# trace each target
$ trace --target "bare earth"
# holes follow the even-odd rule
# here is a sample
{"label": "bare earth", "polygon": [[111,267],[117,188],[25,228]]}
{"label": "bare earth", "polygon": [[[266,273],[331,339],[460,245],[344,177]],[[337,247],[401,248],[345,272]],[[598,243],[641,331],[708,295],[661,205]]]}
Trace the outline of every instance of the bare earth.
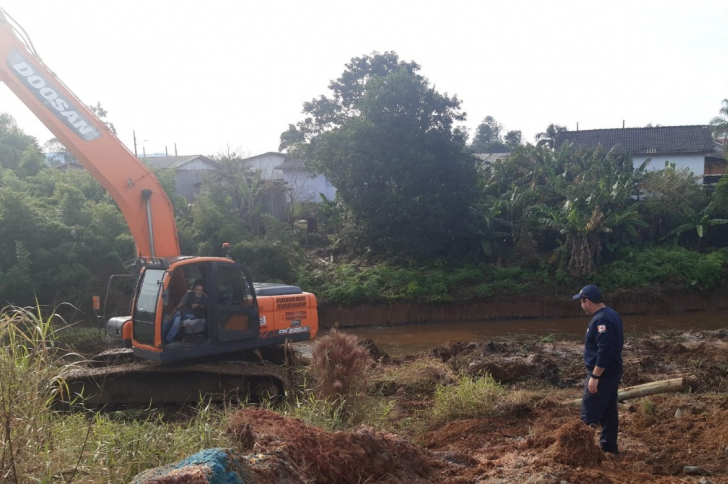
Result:
{"label": "bare earth", "polygon": [[[634,338],[626,342],[624,386],[685,376],[690,384],[689,392],[655,395],[629,402],[629,408],[620,412],[620,456],[607,455],[598,450],[596,431],[579,422],[579,408],[557,405],[561,401],[580,397],[584,374],[581,363],[582,344],[574,342],[535,342],[527,345],[507,341],[447,345],[417,357],[393,360],[371,348],[377,362],[370,374],[378,389],[395,400],[391,419],[405,420],[428,410],[432,396],[428,389],[461,373],[477,375],[489,372],[510,391],[528,390],[535,395],[526,403],[507,408],[494,417],[446,421],[423,432],[404,427],[400,435],[382,432],[363,426],[351,432],[328,432],[266,410],[244,409],[230,418],[229,431],[239,444],[239,455],[267,455],[266,466],[254,468],[257,482],[322,483],[557,483],[719,483],[728,480],[728,331],[684,332]],[[393,379],[406,366],[416,367],[407,378]],[[272,457],[280,460],[276,466],[269,463]]]}

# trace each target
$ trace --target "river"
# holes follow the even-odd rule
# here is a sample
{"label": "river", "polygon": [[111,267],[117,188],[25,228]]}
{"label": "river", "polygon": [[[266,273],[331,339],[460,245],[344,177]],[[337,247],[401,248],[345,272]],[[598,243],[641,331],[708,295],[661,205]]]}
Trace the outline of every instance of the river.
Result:
{"label": "river", "polygon": [[[433,323],[345,328],[342,331],[367,339],[373,340],[378,347],[392,356],[403,356],[417,353],[452,342],[471,342],[488,341],[503,337],[531,340],[553,334],[557,340],[581,340],[584,336],[589,318],[586,316],[575,318],[516,319],[461,322]],[[714,330],[728,327],[728,311],[702,311],[684,313],[652,315],[623,315],[623,321],[626,337],[632,334],[641,334],[669,330]]]}

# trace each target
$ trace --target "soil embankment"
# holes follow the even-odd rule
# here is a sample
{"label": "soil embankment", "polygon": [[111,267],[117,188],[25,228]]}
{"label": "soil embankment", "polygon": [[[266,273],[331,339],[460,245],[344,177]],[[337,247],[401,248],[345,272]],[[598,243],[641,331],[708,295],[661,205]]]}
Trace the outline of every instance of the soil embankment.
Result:
{"label": "soil embankment", "polygon": [[[354,307],[335,305],[321,305],[318,310],[321,328],[386,325],[427,322],[469,321],[495,319],[575,317],[583,314],[578,304],[574,304],[569,296],[547,296],[539,295],[531,298],[505,298],[501,300],[481,300],[437,305],[413,302],[404,302],[362,304]],[[612,295],[606,299],[607,304],[616,309],[622,314],[657,314],[728,309],[728,293],[724,292],[712,294],[656,293],[647,291],[625,292]]]}

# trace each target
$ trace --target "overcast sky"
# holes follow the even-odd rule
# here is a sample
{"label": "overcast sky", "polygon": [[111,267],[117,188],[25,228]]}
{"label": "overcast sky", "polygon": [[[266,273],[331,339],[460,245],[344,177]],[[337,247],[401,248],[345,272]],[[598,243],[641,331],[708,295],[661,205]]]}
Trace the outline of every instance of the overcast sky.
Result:
{"label": "overcast sky", "polygon": [[[216,0],[0,0],[0,5],[25,29],[42,59],[85,104],[102,103],[123,142],[133,151],[133,131],[136,135],[138,153],[174,152],[175,142],[179,155],[213,155],[232,148],[251,155],[278,150],[280,133],[301,119],[302,103],[328,92],[328,82],[340,76],[350,58],[374,52],[395,51],[404,61],[415,61],[438,92],[459,96],[471,131],[489,114],[510,130],[521,130],[528,141],[552,122],[583,130],[626,126],[707,124],[719,111],[722,99],[728,98],[728,0],[552,1],[369,0],[356,2],[337,0],[278,1]],[[53,136],[4,85],[0,85],[0,112],[12,113],[21,128],[43,143]]]}

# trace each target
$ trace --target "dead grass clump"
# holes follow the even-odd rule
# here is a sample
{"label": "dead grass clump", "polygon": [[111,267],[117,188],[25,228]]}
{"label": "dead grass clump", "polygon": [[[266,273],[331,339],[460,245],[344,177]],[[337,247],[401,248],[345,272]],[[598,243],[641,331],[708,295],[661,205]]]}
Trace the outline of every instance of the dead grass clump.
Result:
{"label": "dead grass clump", "polygon": [[573,467],[596,465],[601,462],[603,455],[601,450],[595,442],[594,429],[586,425],[580,420],[576,420],[563,425],[557,430],[555,444],[547,451],[552,457],[554,461]]}
{"label": "dead grass clump", "polygon": [[343,402],[349,397],[365,386],[365,371],[371,360],[366,349],[358,344],[359,339],[355,336],[339,332],[337,329],[333,329],[329,334],[318,341],[312,353],[311,372],[316,384],[316,392],[318,397],[332,402]]}

